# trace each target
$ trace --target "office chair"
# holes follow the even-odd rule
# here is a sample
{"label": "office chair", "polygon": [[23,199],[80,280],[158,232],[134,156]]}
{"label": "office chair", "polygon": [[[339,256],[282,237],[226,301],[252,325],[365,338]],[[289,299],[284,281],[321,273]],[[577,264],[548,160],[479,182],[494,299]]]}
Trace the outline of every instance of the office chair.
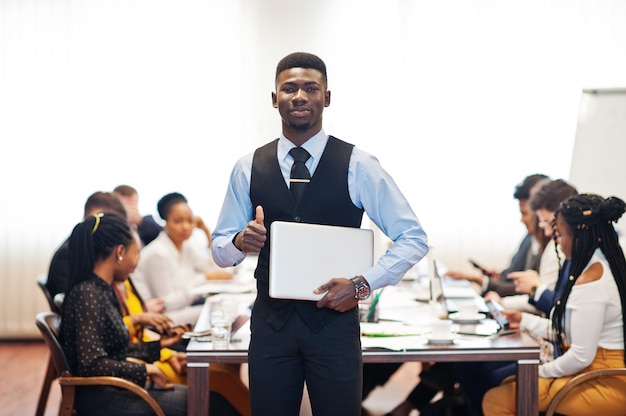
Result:
{"label": "office chair", "polygon": [[122,378],[109,376],[96,376],[84,377],[72,375],[67,358],[59,340],[60,315],[54,312],[41,312],[36,317],[36,324],[42,335],[49,349],[59,383],[62,390],[62,399],[59,411],[59,416],[71,416],[74,409],[75,390],[76,386],[99,385],[107,385],[125,389],[130,391],[144,400],[151,408],[157,416],[165,416],[164,411],[155,399],[144,389],[132,382]]}
{"label": "office chair", "polygon": [[[55,305],[58,309],[60,311],[62,311],[62,307],[64,300],[65,293],[59,293],[54,296],[53,301]],[[56,313],[60,313],[62,312],[58,312]]]}
{"label": "office chair", "polygon": [[595,370],[581,374],[572,378],[555,396],[551,401],[549,406],[545,412],[545,416],[554,416],[556,409],[565,396],[575,387],[584,382],[597,377],[620,376],[626,376],[626,368],[609,368],[607,369],[603,369]]}
{"label": "office chair", "polygon": [[48,289],[46,285],[47,281],[47,274],[42,274],[37,277],[37,284],[41,289],[47,301],[51,311],[58,313],[61,313],[60,308],[55,304],[54,299]]}
{"label": "office chair", "polygon": [[[56,373],[54,368],[54,364],[50,356],[40,393],[35,415],[40,416],[44,415],[47,402],[52,382],[56,377]],[[60,313],[61,309],[60,305],[55,304],[54,300],[46,285],[47,281],[47,274],[42,274],[37,277],[37,284],[42,291],[49,305],[51,312]]]}

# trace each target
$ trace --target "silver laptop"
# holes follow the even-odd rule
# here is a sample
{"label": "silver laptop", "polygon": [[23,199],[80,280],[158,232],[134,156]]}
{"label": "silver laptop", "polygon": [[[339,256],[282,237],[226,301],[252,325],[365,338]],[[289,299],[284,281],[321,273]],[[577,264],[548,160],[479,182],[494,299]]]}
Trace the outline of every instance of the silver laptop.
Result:
{"label": "silver laptop", "polygon": [[449,313],[454,313],[459,311],[458,304],[469,303],[474,303],[480,313],[488,313],[489,311],[484,300],[474,289],[469,286],[463,288],[463,290],[455,290],[454,286],[449,284],[449,281],[445,282],[445,279],[451,279],[440,276],[437,266],[437,262],[436,259],[433,263],[434,272],[433,272],[434,286],[437,294],[440,295],[439,301],[443,304],[444,309]]}
{"label": "silver laptop", "polygon": [[451,299],[462,299],[473,298],[479,295],[468,280],[461,279],[457,279],[447,276],[442,276],[441,279],[442,290],[446,298]]}
{"label": "silver laptop", "polygon": [[[454,299],[448,298],[444,289],[442,279],[437,269],[437,262],[433,261],[434,270],[433,275],[433,294],[438,295],[436,298],[442,305],[443,309],[448,312],[449,316],[457,312],[459,303],[470,302],[475,304],[479,312],[485,314],[485,318],[487,318],[486,314],[493,314],[482,296],[478,295],[475,291],[473,298],[462,297]],[[516,332],[509,329],[508,323],[503,319],[486,319],[479,322],[471,323],[466,323],[460,322],[456,333],[464,335],[475,335],[480,336],[503,335]]]}
{"label": "silver laptop", "polygon": [[269,295],[274,298],[305,300],[320,300],[324,294],[314,294],[313,290],[335,277],[351,278],[364,273],[373,266],[374,246],[373,231],[368,229],[275,221],[271,225],[269,276]]}

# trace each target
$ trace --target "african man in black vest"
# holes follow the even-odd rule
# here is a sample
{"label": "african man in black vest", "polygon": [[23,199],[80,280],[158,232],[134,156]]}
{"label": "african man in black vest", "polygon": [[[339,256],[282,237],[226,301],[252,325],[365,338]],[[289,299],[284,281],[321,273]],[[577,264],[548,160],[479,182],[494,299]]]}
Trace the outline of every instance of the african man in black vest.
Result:
{"label": "african man in black vest", "polygon": [[[373,156],[324,132],[322,124],[323,110],[330,105],[330,92],[327,88],[326,66],[319,57],[307,53],[293,53],[282,59],[277,67],[272,103],[282,117],[282,133],[280,137],[239,160],[233,169],[221,213],[213,237],[213,257],[221,267],[237,265],[250,253],[258,253],[258,263],[255,273],[258,291],[251,317],[251,340],[249,348],[249,376],[252,411],[254,415],[298,415],[305,381],[314,414],[324,416],[359,416],[361,408],[362,365],[358,303],[376,289],[397,283],[412,266],[425,256],[428,250],[427,237],[409,204],[393,180]],[[270,298],[268,291],[270,224],[275,220],[360,228],[363,211],[394,243],[371,269],[359,276],[336,277],[313,291],[324,295],[318,302]],[[310,156],[304,156],[308,176],[294,181],[307,183],[305,190],[300,198],[289,190],[295,153],[294,148],[303,148]]]}

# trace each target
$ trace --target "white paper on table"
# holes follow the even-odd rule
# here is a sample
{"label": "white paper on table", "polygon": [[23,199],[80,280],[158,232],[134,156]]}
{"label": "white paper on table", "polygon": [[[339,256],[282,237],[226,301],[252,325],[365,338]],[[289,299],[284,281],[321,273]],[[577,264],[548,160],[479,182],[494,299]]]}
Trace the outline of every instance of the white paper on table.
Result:
{"label": "white paper on table", "polygon": [[204,295],[212,293],[248,293],[256,290],[256,279],[252,279],[242,282],[235,280],[216,280],[208,281],[191,289],[191,294]]}
{"label": "white paper on table", "polygon": [[360,324],[361,328],[361,334],[365,336],[376,337],[414,336],[424,335],[427,331],[427,328],[409,325],[406,325],[400,322],[383,322],[373,323],[363,322]]}
{"label": "white paper on table", "polygon": [[421,346],[429,342],[425,336],[400,336],[398,337],[362,337],[361,342],[362,348],[384,348],[390,350],[396,351],[409,350],[418,346]]}

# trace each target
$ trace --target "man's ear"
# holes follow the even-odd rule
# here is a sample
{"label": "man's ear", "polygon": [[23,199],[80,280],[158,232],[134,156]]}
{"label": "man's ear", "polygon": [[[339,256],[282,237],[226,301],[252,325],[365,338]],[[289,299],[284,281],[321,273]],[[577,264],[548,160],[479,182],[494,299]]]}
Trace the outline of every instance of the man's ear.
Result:
{"label": "man's ear", "polygon": [[331,99],[331,93],[328,89],[325,93],[325,107],[328,107],[330,105]]}
{"label": "man's ear", "polygon": [[278,108],[277,100],[277,96],[275,92],[273,92],[271,93],[272,99],[272,105],[274,108]]}

